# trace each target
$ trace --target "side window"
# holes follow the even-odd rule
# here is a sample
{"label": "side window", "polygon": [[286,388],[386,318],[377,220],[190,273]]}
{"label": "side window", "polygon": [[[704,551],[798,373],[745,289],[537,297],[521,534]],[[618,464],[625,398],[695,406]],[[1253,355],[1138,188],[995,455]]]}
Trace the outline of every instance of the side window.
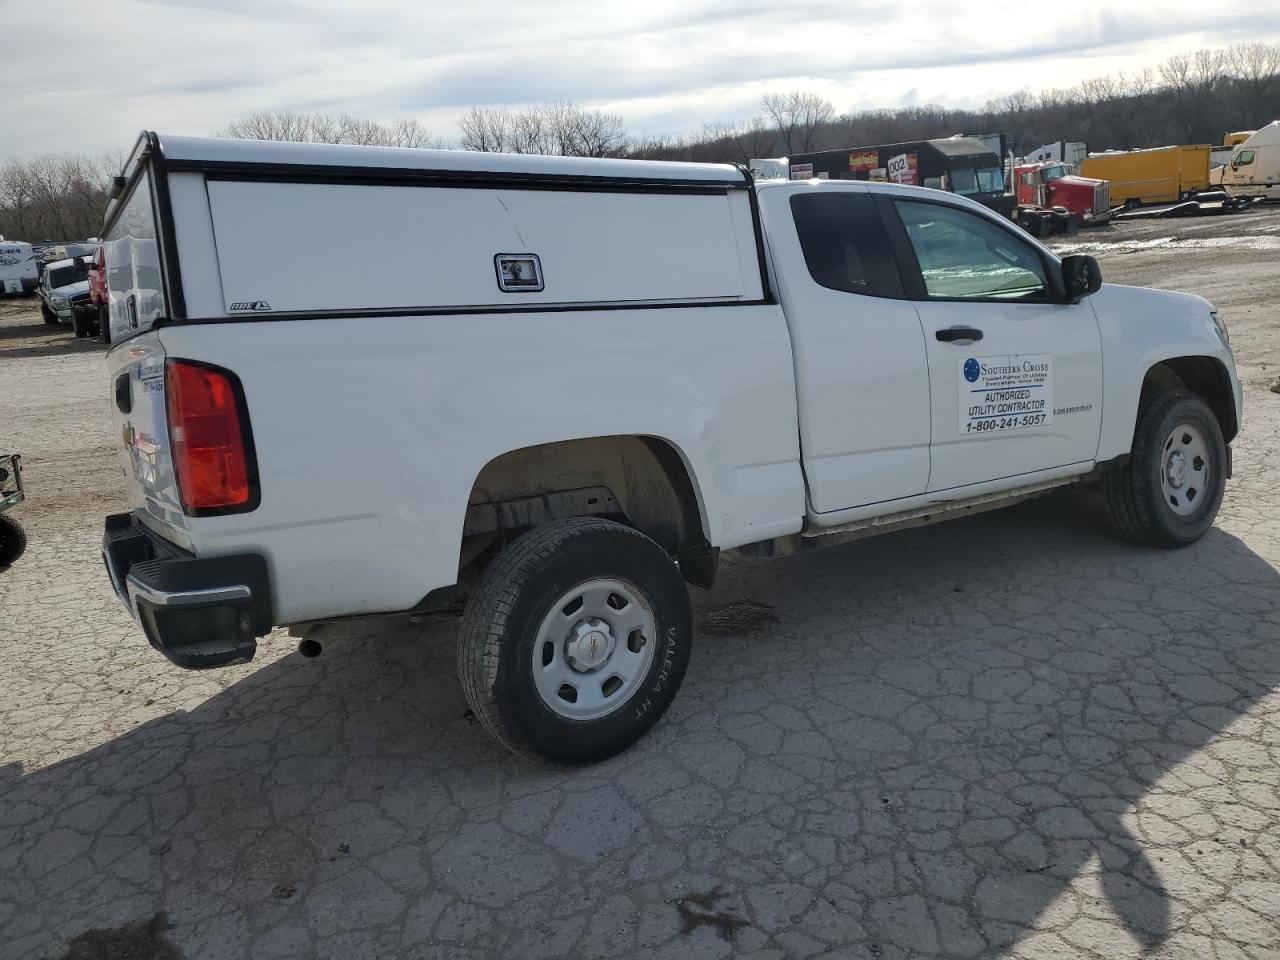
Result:
{"label": "side window", "polygon": [[898,200],[895,205],[914,249],[929,298],[954,299],[1049,300],[1049,290],[1042,261],[1036,250],[1013,233],[978,215],[947,205]]}
{"label": "side window", "polygon": [[814,281],[822,286],[850,293],[889,298],[904,298],[900,273],[884,226],[871,194],[854,192],[818,190],[794,194],[791,199],[791,209],[807,267]]}

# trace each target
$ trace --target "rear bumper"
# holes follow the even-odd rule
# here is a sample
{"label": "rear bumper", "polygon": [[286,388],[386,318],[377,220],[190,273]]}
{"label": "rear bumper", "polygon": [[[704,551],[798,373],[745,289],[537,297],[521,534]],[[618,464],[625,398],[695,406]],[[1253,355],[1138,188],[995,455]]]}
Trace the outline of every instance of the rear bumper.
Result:
{"label": "rear bumper", "polygon": [[265,559],[256,553],[204,559],[192,557],[138,523],[130,513],[107,516],[103,541],[103,557],[113,589],[142,628],[150,644],[178,666],[200,669],[250,661],[256,652],[256,638],[271,630],[270,586]]}

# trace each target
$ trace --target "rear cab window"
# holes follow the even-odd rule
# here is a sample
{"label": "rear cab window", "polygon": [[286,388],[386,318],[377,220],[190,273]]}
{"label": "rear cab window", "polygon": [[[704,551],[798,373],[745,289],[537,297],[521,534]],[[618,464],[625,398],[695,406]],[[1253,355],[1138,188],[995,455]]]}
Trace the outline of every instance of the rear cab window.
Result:
{"label": "rear cab window", "polygon": [[817,191],[809,193],[797,193],[790,198],[791,210],[806,265],[813,280],[821,286],[845,292],[885,298],[901,299],[905,296],[900,272],[885,228],[872,196],[868,193],[848,191]]}

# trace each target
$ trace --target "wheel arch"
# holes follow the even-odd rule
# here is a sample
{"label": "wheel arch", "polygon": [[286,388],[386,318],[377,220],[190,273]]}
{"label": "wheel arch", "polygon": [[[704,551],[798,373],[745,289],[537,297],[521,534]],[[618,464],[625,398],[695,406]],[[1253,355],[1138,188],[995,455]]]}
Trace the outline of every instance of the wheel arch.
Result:
{"label": "wheel arch", "polygon": [[[1234,392],[1230,373],[1220,359],[1210,356],[1200,355],[1168,358],[1152,364],[1144,374],[1139,397],[1139,410],[1152,396],[1174,389],[1186,389],[1202,397],[1213,411],[1222,431],[1225,443],[1230,443],[1238,433],[1239,427]],[[1134,410],[1135,429],[1138,411]]]}
{"label": "wheel arch", "polygon": [[460,582],[471,565],[484,561],[490,548],[531,527],[573,516],[601,516],[620,520],[651,537],[676,558],[687,581],[708,587],[714,579],[717,551],[710,546],[705,505],[694,469],[680,447],[668,438],[641,433],[565,439],[517,448],[492,457],[478,472],[470,488],[459,562]]}

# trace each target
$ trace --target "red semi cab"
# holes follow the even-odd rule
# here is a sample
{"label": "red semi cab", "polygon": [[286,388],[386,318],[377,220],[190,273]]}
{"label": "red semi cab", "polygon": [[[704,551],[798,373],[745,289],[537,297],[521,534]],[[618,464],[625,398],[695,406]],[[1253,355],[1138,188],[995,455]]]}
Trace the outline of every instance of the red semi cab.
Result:
{"label": "red semi cab", "polygon": [[1062,162],[1041,162],[1015,166],[1014,177],[1018,209],[1015,216],[1020,225],[1035,235],[1063,230],[1084,224],[1102,223],[1110,216],[1110,186],[1108,181],[1087,178],[1071,174],[1069,165]]}

